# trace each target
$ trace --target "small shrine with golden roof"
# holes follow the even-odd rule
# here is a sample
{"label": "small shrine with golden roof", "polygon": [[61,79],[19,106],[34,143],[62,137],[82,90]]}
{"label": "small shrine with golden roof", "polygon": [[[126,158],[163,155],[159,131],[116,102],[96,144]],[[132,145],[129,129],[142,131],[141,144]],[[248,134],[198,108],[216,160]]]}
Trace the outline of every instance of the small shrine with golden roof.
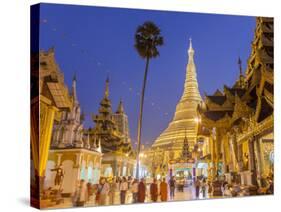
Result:
{"label": "small shrine with golden roof", "polygon": [[[121,176],[133,176],[134,172],[135,162],[133,149],[131,144],[128,139],[124,141],[124,131],[122,131],[118,125],[115,115],[121,115],[121,113],[125,114],[123,106],[119,104],[119,108],[116,113],[116,114],[112,112],[111,102],[109,98],[109,78],[107,78],[106,83],[104,96],[100,103],[98,114],[91,116],[95,124],[93,129],[89,130],[90,139],[97,141],[100,145],[101,150],[103,154],[102,163],[103,170],[101,174],[106,177]],[[126,128],[128,128],[128,122],[124,119],[121,119],[121,122],[126,121]]]}

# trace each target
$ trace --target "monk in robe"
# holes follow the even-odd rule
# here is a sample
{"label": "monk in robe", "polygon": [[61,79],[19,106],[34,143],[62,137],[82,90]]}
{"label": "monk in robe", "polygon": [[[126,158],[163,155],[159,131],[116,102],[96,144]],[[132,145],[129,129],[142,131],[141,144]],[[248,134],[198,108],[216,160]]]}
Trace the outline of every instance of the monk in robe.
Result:
{"label": "monk in robe", "polygon": [[160,184],[160,197],[161,201],[167,201],[168,193],[168,186],[164,177],[162,181]]}
{"label": "monk in robe", "polygon": [[157,181],[155,178],[152,184],[151,182],[150,189],[151,200],[154,202],[157,202],[158,196],[158,188]]}
{"label": "monk in robe", "polygon": [[138,186],[138,202],[143,203],[144,203],[146,194],[146,186],[144,182],[144,179],[142,178]]}

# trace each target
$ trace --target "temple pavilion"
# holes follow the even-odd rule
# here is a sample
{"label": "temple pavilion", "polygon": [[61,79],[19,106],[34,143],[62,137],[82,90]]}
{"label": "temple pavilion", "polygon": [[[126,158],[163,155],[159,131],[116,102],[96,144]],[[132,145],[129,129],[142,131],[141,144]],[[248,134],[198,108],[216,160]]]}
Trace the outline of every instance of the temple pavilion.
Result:
{"label": "temple pavilion", "polygon": [[241,60],[238,60],[240,74],[236,82],[231,86],[224,85],[223,90],[217,90],[214,94],[206,96],[203,104],[198,107],[198,111],[201,115],[198,137],[208,138],[211,146],[212,175],[213,179],[219,176],[224,176],[229,183],[235,181],[245,185],[249,185],[260,186],[262,178],[273,174],[274,134],[274,103],[273,92],[274,88],[273,43],[273,18],[258,17],[256,20],[256,27],[251,54],[248,60],[245,74],[242,73]]}
{"label": "temple pavilion", "polygon": [[111,102],[109,98],[109,78],[107,78],[106,83],[104,96],[100,103],[100,107],[97,115],[92,115],[92,118],[95,124],[93,128],[88,131],[91,140],[97,141],[100,145],[101,150],[103,154],[102,161],[102,170],[101,175],[106,177],[121,176],[133,176],[135,167],[135,159],[134,154],[131,143],[129,138],[128,125],[128,120],[127,116],[124,111],[123,103],[120,101],[117,111],[114,114],[112,111]]}
{"label": "temple pavilion", "polygon": [[[47,158],[43,186],[44,190],[51,188],[52,189],[59,189],[62,191],[62,195],[69,196],[75,191],[77,182],[83,178],[86,182],[97,183],[100,175],[101,161],[102,153],[97,147],[95,143],[91,142],[86,136],[83,124],[84,116],[81,110],[77,92],[77,80],[75,75],[72,81],[71,92],[68,92],[68,89],[64,81],[64,77],[63,73],[56,62],[53,49],[47,52],[40,52],[40,58],[41,76],[45,76],[45,79],[57,79],[47,83],[47,87],[42,87],[42,91],[46,92],[49,90],[57,100],[59,102],[68,103],[68,108],[59,108],[54,115],[55,117],[53,122],[50,126],[50,146],[44,150],[47,151]],[[63,173],[63,178],[60,183],[56,184],[55,179],[57,174],[57,170],[61,170]],[[40,129],[45,130],[41,125]],[[52,204],[50,203],[46,203],[47,199],[44,204]],[[62,99],[61,94],[65,94],[64,95]]]}
{"label": "temple pavilion", "polygon": [[[42,193],[45,178],[47,170],[47,164],[49,151],[51,144],[52,129],[54,121],[58,119],[61,110],[69,111],[71,107],[68,90],[64,83],[64,78],[54,60],[54,48],[50,48],[47,52],[35,52],[31,54],[31,116],[31,169],[31,204],[39,207],[42,203],[39,195]],[[40,116],[38,115],[40,111]]]}

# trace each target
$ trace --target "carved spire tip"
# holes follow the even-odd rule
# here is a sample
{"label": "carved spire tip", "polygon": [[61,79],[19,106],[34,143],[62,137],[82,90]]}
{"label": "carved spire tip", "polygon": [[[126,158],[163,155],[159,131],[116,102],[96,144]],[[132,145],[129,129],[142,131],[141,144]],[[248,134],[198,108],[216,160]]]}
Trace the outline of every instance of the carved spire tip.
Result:
{"label": "carved spire tip", "polygon": [[194,52],[194,50],[192,46],[192,38],[190,36],[189,41],[189,47],[188,52],[191,53],[189,52]]}

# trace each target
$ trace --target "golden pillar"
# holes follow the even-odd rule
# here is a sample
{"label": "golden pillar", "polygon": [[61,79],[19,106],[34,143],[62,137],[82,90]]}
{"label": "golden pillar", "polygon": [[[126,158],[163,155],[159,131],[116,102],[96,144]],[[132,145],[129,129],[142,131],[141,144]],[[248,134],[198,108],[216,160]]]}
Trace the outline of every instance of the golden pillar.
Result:
{"label": "golden pillar", "polygon": [[36,98],[32,99],[31,104],[31,127],[31,150],[32,158],[34,166],[35,171],[36,173],[34,174],[38,176],[39,170],[39,151],[38,153],[39,147],[38,148],[39,144],[39,97],[37,96]]}
{"label": "golden pillar", "polygon": [[55,113],[56,111],[57,113],[57,108],[53,106],[51,100],[43,96],[40,96],[40,126],[39,147],[39,169],[38,173],[39,177],[44,177],[48,156],[51,140],[52,131]]}

